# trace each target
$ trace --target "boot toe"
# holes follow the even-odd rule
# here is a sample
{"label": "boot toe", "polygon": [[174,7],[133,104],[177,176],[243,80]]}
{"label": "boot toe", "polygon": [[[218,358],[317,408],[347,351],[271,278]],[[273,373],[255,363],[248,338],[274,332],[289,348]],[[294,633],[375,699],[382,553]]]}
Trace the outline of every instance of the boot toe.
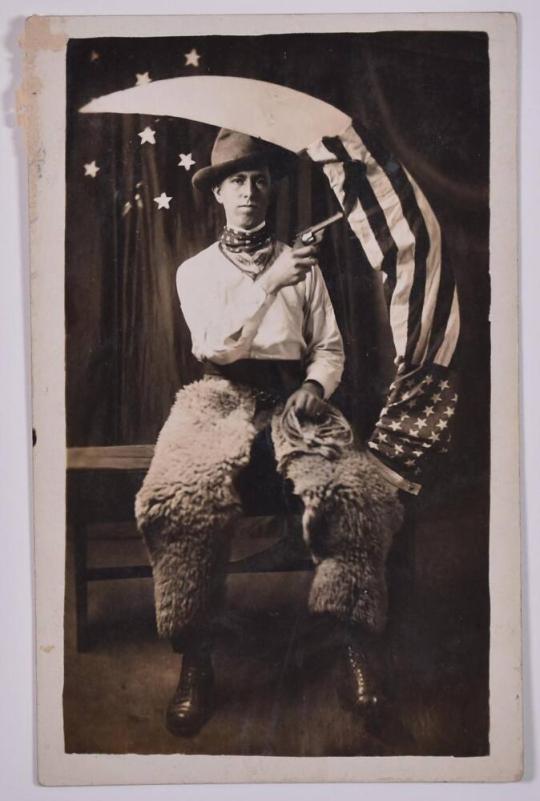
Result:
{"label": "boot toe", "polygon": [[166,727],[171,734],[178,736],[190,736],[198,733],[203,726],[212,715],[213,706],[209,701],[203,706],[199,706],[195,707],[187,701],[178,702],[173,699],[168,706],[166,713]]}
{"label": "boot toe", "polygon": [[170,733],[179,736],[189,736],[197,733],[212,715],[214,706],[214,676],[210,662],[197,660],[192,661],[188,658],[184,661],[178,686],[175,693],[169,702],[166,712],[166,726]]}

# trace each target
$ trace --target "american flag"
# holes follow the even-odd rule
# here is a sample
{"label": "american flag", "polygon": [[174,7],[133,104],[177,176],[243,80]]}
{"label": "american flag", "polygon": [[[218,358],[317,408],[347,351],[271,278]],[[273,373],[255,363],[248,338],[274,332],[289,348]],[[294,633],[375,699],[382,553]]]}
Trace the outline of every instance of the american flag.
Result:
{"label": "american flag", "polygon": [[450,421],[454,414],[458,396],[452,361],[458,341],[460,322],[458,296],[453,273],[443,257],[444,249],[440,226],[427,199],[409,172],[392,156],[370,140],[369,134],[356,121],[339,135],[323,138],[306,149],[307,155],[321,166],[338,200],[372,267],[382,271],[389,298],[389,318],[396,354],[396,374],[378,421],[368,443],[369,450],[394,472],[397,483],[414,494],[420,490],[419,480],[431,454],[446,451],[450,440]]}

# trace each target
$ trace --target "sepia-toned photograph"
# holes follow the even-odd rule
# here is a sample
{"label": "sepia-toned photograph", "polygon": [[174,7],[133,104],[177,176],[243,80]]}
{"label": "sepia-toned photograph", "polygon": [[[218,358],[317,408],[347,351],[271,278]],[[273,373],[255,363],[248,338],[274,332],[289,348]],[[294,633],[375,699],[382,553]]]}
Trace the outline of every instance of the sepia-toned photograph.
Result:
{"label": "sepia-toned photograph", "polygon": [[65,177],[63,324],[65,459],[62,610],[61,721],[65,755],[190,755],[256,757],[488,757],[492,756],[490,516],[493,489],[491,187],[492,145],[490,34],[481,26],[354,29],[333,19],[330,31],[291,24],[289,32],[228,28],[152,34],[152,25],[133,36],[119,29],[65,36],[65,141],[61,158]]}

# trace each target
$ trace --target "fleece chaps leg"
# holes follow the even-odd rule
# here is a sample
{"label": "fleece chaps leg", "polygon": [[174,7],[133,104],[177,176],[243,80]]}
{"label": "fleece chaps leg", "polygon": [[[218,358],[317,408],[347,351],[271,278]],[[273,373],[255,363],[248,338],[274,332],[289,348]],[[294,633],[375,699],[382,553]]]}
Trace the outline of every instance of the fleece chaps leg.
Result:
{"label": "fleece chaps leg", "polygon": [[[162,637],[179,637],[186,629],[203,626],[223,597],[225,555],[231,526],[243,512],[235,484],[240,471],[249,464],[253,440],[264,424],[257,422],[257,393],[216,376],[184,387],[180,392],[157,441],[154,459],[136,501],[136,518],[147,545],[153,569],[158,631]],[[381,632],[386,622],[387,596],[385,574],[386,559],[393,536],[402,522],[403,510],[397,494],[363,453],[352,448],[350,427],[338,411],[329,405],[326,421],[297,425],[294,437],[277,407],[272,418],[272,437],[279,473],[291,481],[304,506],[303,527],[316,567],[309,599],[310,610],[319,614],[326,613],[374,632]]]}
{"label": "fleece chaps leg", "polygon": [[169,416],[159,435],[153,460],[136,500],[136,517],[147,546],[153,571],[157,626],[160,636],[177,640],[190,631],[205,627],[222,600],[231,526],[243,511],[234,484],[235,476],[249,460],[251,444],[257,430],[254,424],[255,400],[248,391],[243,392],[222,379],[215,378],[194,383],[180,390]]}

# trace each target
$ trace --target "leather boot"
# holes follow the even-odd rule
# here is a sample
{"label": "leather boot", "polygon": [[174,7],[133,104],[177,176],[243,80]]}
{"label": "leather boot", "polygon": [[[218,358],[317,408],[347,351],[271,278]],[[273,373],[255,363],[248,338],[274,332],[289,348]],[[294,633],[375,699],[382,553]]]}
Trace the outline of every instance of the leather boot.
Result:
{"label": "leather boot", "polygon": [[[197,733],[212,715],[214,703],[213,695],[214,677],[210,652],[210,643],[205,640],[194,638],[182,645],[182,659],[181,672],[177,688],[167,707],[166,718],[167,729],[176,736],[189,736]],[[173,640],[173,649],[179,649]]]}
{"label": "leather boot", "polygon": [[338,694],[343,706],[354,713],[363,716],[372,716],[380,710],[386,699],[383,691],[384,683],[383,661],[380,651],[380,644],[376,636],[365,633],[361,634],[354,629],[344,644],[342,652],[340,683],[338,689]]}

